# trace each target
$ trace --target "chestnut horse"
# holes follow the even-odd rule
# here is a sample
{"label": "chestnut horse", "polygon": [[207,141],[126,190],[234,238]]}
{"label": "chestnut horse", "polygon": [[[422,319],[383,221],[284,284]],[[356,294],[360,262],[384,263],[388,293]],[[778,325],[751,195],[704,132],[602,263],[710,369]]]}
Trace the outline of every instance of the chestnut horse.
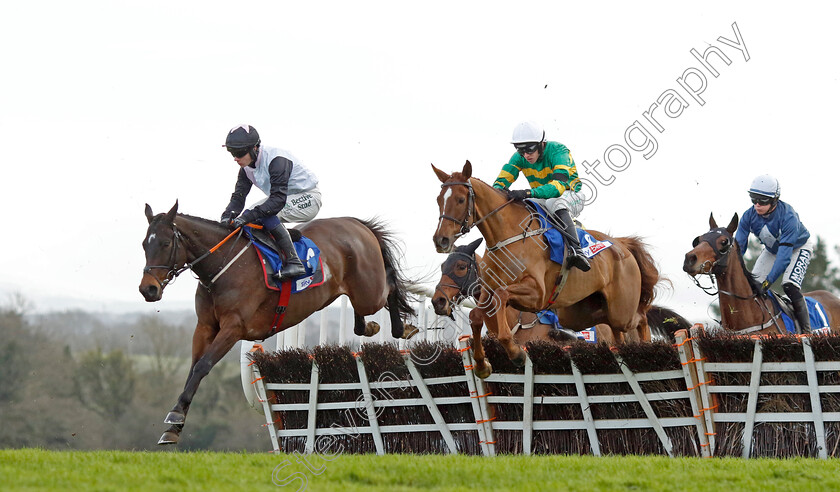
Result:
{"label": "chestnut horse", "polygon": [[[483,260],[475,251],[483,239],[480,238],[465,246],[458,246],[449,255],[441,266],[442,277],[436,286],[431,302],[437,315],[454,317],[454,308],[466,298],[471,298],[476,301],[480,298],[481,286],[478,276],[478,266]],[[531,340],[561,340],[572,341],[578,338],[569,331],[557,329],[553,324],[542,323],[537,313],[523,312],[508,306],[505,313],[515,344],[524,345]],[[613,343],[612,333],[607,325],[601,324],[596,326],[596,341]],[[471,323],[479,323],[478,329],[480,333],[483,320],[478,318],[469,320],[474,333],[476,329]]]}
{"label": "chestnut horse", "polygon": [[195,296],[195,309],[198,319],[193,338],[192,360],[185,388],[164,422],[170,425],[157,444],[177,444],[191,403],[201,381],[218,361],[240,340],[263,340],[284,329],[296,325],[343,294],[347,295],[354,310],[354,333],[361,335],[379,329],[375,323],[365,323],[364,316],[373,314],[385,307],[389,309],[393,337],[399,338],[416,330],[402,321],[414,313],[405,290],[407,281],[400,270],[390,232],[379,223],[346,217],[314,220],[296,229],[314,241],[320,250],[324,272],[324,283],[292,295],[280,325],[273,329],[280,293],[266,288],[260,259],[248,239],[238,236],[231,243],[220,246],[233,233],[217,222],[177,213],[177,201],[168,213],[155,215],[147,203],[145,212],[149,225],[143,244],[146,262],[139,290],[147,302],[160,301],[165,286],[186,269],[191,269],[199,281]]}
{"label": "chestnut horse", "polygon": [[[474,252],[483,240],[479,238],[466,246],[458,246],[447,257],[441,267],[441,278],[434,291],[432,302],[436,315],[453,317],[454,308],[466,298],[479,299],[481,286],[478,276],[478,266],[482,261],[482,257]],[[518,345],[523,345],[532,340],[556,340],[569,341],[578,339],[570,330],[558,329],[552,324],[543,324],[536,313],[522,312],[508,306],[506,315],[515,341]],[[675,342],[675,332],[681,329],[688,329],[693,325],[683,317],[670,309],[653,304],[645,315],[653,339]],[[608,325],[600,324],[596,326],[596,341],[614,344],[611,330]]]}
{"label": "chestnut horse", "polygon": [[[788,331],[777,307],[770,299],[759,294],[760,285],[746,267],[740,247],[734,237],[738,224],[738,214],[734,215],[727,228],[718,227],[712,213],[709,220],[710,231],[694,239],[693,248],[685,256],[683,270],[694,278],[699,287],[696,275],[707,275],[714,278],[717,285],[722,319],[721,324],[724,329],[741,334],[787,334]],[[832,333],[840,332],[840,299],[823,289],[802,294],[822,303]]]}
{"label": "chestnut horse", "polygon": [[[447,253],[453,250],[455,240],[476,226],[488,243],[488,252],[480,276],[484,286],[476,316],[481,316],[489,331],[495,333],[510,359],[517,364],[524,364],[525,354],[513,340],[505,314],[508,304],[521,311],[536,312],[550,308],[557,314],[561,325],[576,331],[602,323],[609,324],[616,342],[624,341],[626,333],[639,330],[645,342],[651,339],[645,315],[653,300],[655,284],[659,281],[659,273],[643,243],[636,237],[612,238],[598,231],[587,230],[596,240],[610,240],[613,245],[592,258],[592,271],[586,272],[566,268],[550,260],[548,247],[543,240],[539,222],[523,203],[508,201],[504,193],[471,176],[471,165],[468,160],[461,171],[450,175],[432,166],[443,187],[437,199],[440,213],[439,223],[433,239],[438,252]],[[492,372],[480,344],[474,344],[475,373],[484,378]],[[480,332],[476,333],[474,324],[474,339],[480,339]]]}

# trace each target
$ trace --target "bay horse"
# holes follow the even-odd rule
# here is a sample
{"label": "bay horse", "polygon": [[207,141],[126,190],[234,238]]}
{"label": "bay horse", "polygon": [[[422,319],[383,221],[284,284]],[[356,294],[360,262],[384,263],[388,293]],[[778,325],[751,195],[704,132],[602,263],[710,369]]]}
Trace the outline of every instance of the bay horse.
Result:
{"label": "bay horse", "polygon": [[280,325],[273,329],[272,325],[277,321],[279,292],[266,288],[261,261],[248,239],[238,235],[230,244],[220,245],[234,233],[218,222],[178,213],[178,201],[168,212],[154,215],[148,203],[144,211],[149,223],[143,245],[146,261],[139,290],[147,302],[160,301],[165,286],[189,268],[199,280],[195,295],[195,309],[198,319],[193,338],[191,367],[184,389],[164,422],[171,425],[162,435],[158,444],[174,444],[178,442],[191,403],[201,381],[238,340],[264,340],[276,333],[299,323],[315,312],[329,305],[342,294],[347,295],[354,311],[354,332],[359,335],[379,330],[376,323],[365,323],[364,316],[373,314],[384,307],[388,308],[394,339],[412,333],[417,329],[402,322],[415,313],[407,296],[407,280],[399,268],[397,252],[390,232],[379,222],[346,217],[314,220],[299,227],[298,231],[312,240],[320,249],[324,275],[324,283],[291,295]]}
{"label": "bay horse", "polygon": [[[696,278],[699,274],[713,277],[717,286],[721,313],[721,326],[726,330],[739,334],[789,334],[778,308],[769,298],[759,294],[760,285],[753,274],[748,271],[741,252],[741,247],[734,238],[739,219],[736,212],[726,228],[718,226],[712,213],[709,220],[710,230],[694,239],[692,248],[685,256],[683,270],[695,279],[695,283],[709,293],[707,288],[701,287]],[[825,313],[832,333],[840,333],[840,298],[823,289],[802,294],[820,302],[825,309]],[[793,326],[791,332],[796,332]]]}
{"label": "bay horse", "polygon": [[[478,276],[478,264],[482,262],[482,256],[474,252],[484,239],[480,238],[467,245],[456,246],[441,266],[441,277],[436,287],[431,301],[437,315],[453,317],[454,308],[469,297],[477,301],[480,296],[481,285]],[[515,342],[522,346],[532,340],[574,341],[578,338],[568,330],[557,329],[553,324],[542,323],[537,314],[519,311],[508,306],[506,314]],[[651,338],[668,341],[674,344],[676,331],[690,328],[693,324],[671,309],[652,304],[645,316],[651,332]],[[604,323],[595,326],[596,341],[615,344],[610,327]]]}
{"label": "bay horse", "polygon": [[[507,200],[505,194],[471,175],[471,163],[467,160],[462,171],[448,174],[431,165],[443,187],[437,199],[440,215],[433,239],[437,252],[446,253],[452,251],[456,239],[477,226],[488,246],[480,277],[484,286],[478,308],[472,311],[484,319],[489,331],[496,333],[509,358],[516,364],[524,364],[525,354],[512,338],[504,310],[509,305],[521,311],[535,312],[550,308],[557,314],[562,326],[578,331],[601,323],[609,325],[616,343],[625,341],[625,333],[637,330],[642,333],[642,341],[650,341],[650,333],[645,316],[654,298],[654,287],[659,280],[658,270],[641,240],[636,237],[613,238],[594,230],[587,230],[596,240],[610,240],[612,245],[591,259],[592,271],[586,272],[567,268],[550,260],[548,248],[543,239],[539,221],[523,203]],[[475,374],[485,378],[493,370],[485,360],[482,344],[474,344]],[[474,339],[480,339],[480,333],[474,329]]]}

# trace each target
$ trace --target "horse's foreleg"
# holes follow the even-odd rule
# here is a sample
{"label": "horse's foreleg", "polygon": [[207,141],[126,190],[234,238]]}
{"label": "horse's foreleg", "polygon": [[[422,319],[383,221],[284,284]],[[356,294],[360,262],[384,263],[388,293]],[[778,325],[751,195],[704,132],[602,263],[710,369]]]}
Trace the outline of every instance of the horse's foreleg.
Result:
{"label": "horse's foreleg", "polygon": [[202,354],[197,354],[195,348],[202,345],[195,340],[200,336],[198,328],[194,340],[194,360],[198,356],[191,369],[183,391],[179,397],[178,401],[163,422],[172,426],[160,437],[159,444],[176,444],[184,424],[189,407],[201,381],[210,371],[215,364],[226,354],[241,337],[238,330],[223,329],[215,336]]}
{"label": "horse's foreleg", "polygon": [[473,339],[472,343],[473,347],[474,372],[478,377],[483,379],[489,376],[492,372],[492,367],[486,359],[483,348],[481,334],[484,323],[484,313],[482,308],[473,308],[469,314],[469,320],[473,335]]}
{"label": "horse's foreleg", "polygon": [[497,306],[493,313],[487,317],[491,320],[487,328],[492,323],[496,324],[496,333],[498,340],[506,352],[511,361],[519,368],[525,364],[526,355],[522,349],[513,339],[510,326],[507,317],[507,306],[510,295],[505,288],[499,288],[493,293],[498,301]]}

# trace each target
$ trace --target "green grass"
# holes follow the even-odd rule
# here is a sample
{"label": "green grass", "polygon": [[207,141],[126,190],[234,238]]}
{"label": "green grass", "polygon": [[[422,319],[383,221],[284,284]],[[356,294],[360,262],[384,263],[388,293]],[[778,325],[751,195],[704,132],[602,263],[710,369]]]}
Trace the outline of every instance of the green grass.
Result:
{"label": "green grass", "polygon": [[54,490],[81,491],[140,490],[147,491],[298,490],[303,484],[301,477],[307,477],[306,491],[350,491],[501,490],[532,491],[555,490],[660,490],[711,491],[758,490],[765,491],[840,490],[840,464],[837,460],[701,459],[653,457],[604,457],[553,456],[537,457],[509,456],[493,458],[457,456],[401,455],[375,456],[341,455],[328,462],[317,455],[308,457],[309,470],[300,456],[266,454],[97,451],[93,452],[61,452],[27,449],[23,450],[0,450],[0,487],[4,490]]}

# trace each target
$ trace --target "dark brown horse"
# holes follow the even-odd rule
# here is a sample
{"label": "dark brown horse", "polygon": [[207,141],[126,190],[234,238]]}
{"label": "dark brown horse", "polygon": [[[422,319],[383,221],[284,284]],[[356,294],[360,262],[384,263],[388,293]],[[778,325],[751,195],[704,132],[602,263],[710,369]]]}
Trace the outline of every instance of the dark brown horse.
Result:
{"label": "dark brown horse", "polygon": [[[512,361],[518,364],[524,363],[524,353],[513,340],[504,310],[509,305],[521,311],[535,312],[550,308],[558,315],[561,325],[573,330],[579,330],[602,323],[609,325],[616,341],[624,341],[626,333],[637,331],[643,333],[641,340],[650,341],[646,315],[654,296],[654,286],[659,280],[659,274],[652,259],[641,241],[636,237],[613,238],[597,231],[587,230],[596,240],[609,240],[614,245],[592,258],[592,271],[570,270],[550,260],[539,222],[522,203],[508,201],[503,193],[471,175],[471,164],[467,161],[462,171],[450,175],[431,166],[443,185],[437,200],[440,213],[439,223],[433,239],[438,252],[447,253],[453,249],[455,240],[476,225],[489,246],[484,265],[479,272],[484,288],[478,309],[472,310],[483,317],[489,331],[494,333]],[[476,375],[486,377],[492,370],[485,360],[482,346],[475,344]],[[475,339],[481,335],[474,331]]]}
{"label": "dark brown horse", "polygon": [[240,340],[264,340],[275,333],[299,323],[343,294],[347,295],[354,310],[356,335],[364,335],[375,323],[365,323],[364,316],[374,314],[385,306],[389,310],[393,337],[398,338],[416,329],[402,322],[414,313],[406,294],[406,280],[401,272],[390,233],[379,223],[344,217],[315,220],[302,226],[297,230],[314,241],[321,251],[325,279],[323,284],[292,295],[281,324],[273,330],[279,293],[266,288],[260,259],[246,239],[239,236],[218,248],[231,232],[217,222],[177,213],[177,202],[168,213],[155,215],[147,204],[145,212],[149,225],[143,244],[147,260],[139,290],[148,303],[160,300],[166,285],[189,267],[199,280],[195,297],[195,308],[198,320],[193,339],[192,362],[184,390],[164,422],[171,425],[159,440],[159,444],[176,444],[191,403],[201,381],[218,361]]}
{"label": "dark brown horse", "polygon": [[[710,231],[694,239],[693,247],[685,256],[683,270],[696,279],[697,275],[713,276],[717,284],[721,314],[721,324],[724,329],[742,334],[784,334],[789,333],[777,307],[770,299],[759,294],[760,285],[755,278],[747,269],[742,256],[740,246],[734,238],[738,223],[738,217],[736,213],[726,228],[718,227],[713,215],[709,217]],[[832,333],[840,332],[840,299],[823,289],[802,294],[820,302],[824,309]]]}
{"label": "dark brown horse", "polygon": [[[475,252],[483,239],[479,238],[468,245],[458,246],[447,257],[441,267],[441,278],[435,289],[432,302],[436,315],[453,317],[455,307],[468,297],[478,301],[480,295],[481,285],[478,276],[478,264],[482,262],[482,257]],[[520,345],[525,345],[528,341],[537,340],[571,341],[578,338],[569,330],[560,330],[552,324],[542,323],[536,313],[523,312],[508,306],[506,316],[515,342]],[[681,329],[689,329],[693,324],[672,310],[653,304],[645,315],[651,332],[652,338],[675,342],[675,332]],[[595,326],[596,341],[615,344],[610,327],[604,323]]]}

